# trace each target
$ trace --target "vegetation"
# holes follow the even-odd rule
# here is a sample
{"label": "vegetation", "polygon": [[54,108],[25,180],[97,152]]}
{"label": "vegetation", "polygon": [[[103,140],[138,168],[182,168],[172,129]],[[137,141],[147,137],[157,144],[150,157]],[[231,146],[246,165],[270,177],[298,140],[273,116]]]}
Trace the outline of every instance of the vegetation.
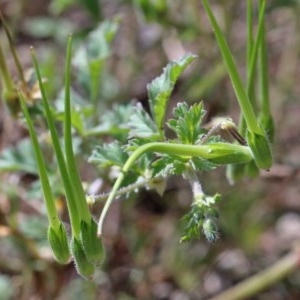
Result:
{"label": "vegetation", "polygon": [[[192,2],[184,7],[182,20],[175,15],[176,9],[165,1],[137,1],[124,4],[138,15],[137,22],[160,27],[160,37],[156,41],[140,46],[155,52],[158,44],[164,46],[167,56],[177,49],[180,55],[168,62],[159,76],[152,76],[150,67],[154,64],[153,57],[144,65],[138,57],[124,55],[123,51],[130,54],[130,46],[121,36],[125,15],[104,20],[105,12],[94,0],[80,3],[52,1],[48,9],[49,18],[33,19],[26,23],[25,30],[35,38],[49,38],[57,43],[56,55],[47,57],[49,61],[36,58],[43,49],[30,48],[33,71],[28,75],[23,68],[9,29],[1,12],[1,18],[9,50],[0,49],[0,57],[3,105],[10,111],[11,121],[28,130],[29,138],[23,133],[11,148],[5,148],[0,158],[0,170],[4,173],[18,174],[23,190],[13,184],[1,185],[10,210],[2,214],[6,249],[25,249],[23,283],[31,282],[32,291],[20,290],[11,295],[8,290],[15,284],[3,274],[3,293],[7,297],[24,297],[38,292],[31,278],[41,271],[44,280],[41,295],[52,298],[72,298],[72,286],[78,285],[77,298],[80,292],[89,298],[112,296],[127,299],[165,298],[158,287],[170,287],[168,298],[177,290],[188,297],[205,298],[225,289],[222,276],[216,274],[221,285],[214,288],[212,274],[212,262],[221,259],[222,246],[233,243],[236,249],[243,249],[242,256],[259,254],[259,238],[263,236],[267,224],[261,219],[243,221],[253,215],[248,214],[264,202],[262,190],[268,183],[259,176],[271,170],[277,154],[274,123],[271,111],[268,60],[266,20],[269,13],[282,8],[278,2],[266,7],[266,1],[248,1],[240,6],[245,12],[246,54],[237,59],[234,43],[227,41],[235,27],[227,7],[238,7],[236,0],[218,6],[224,13],[224,29],[216,16],[215,7],[210,1],[202,0],[200,12],[197,4]],[[291,252],[271,267],[222,294],[215,299],[245,299],[262,291],[290,273],[297,267],[298,251],[290,246]],[[89,28],[71,28],[74,33],[63,43],[57,26],[68,20],[61,13],[77,6],[81,13],[91,16]],[[226,97],[217,87],[228,78],[233,95],[216,103],[219,111],[229,103],[236,109],[223,111],[224,118],[212,112],[213,105],[205,100],[215,95]],[[143,74],[144,90],[148,92],[140,99],[128,102],[126,98],[133,98],[139,74]],[[204,51],[213,64],[199,65],[208,72],[199,81],[199,66],[192,68]],[[32,208],[34,201],[40,205],[33,218],[18,204],[21,197]],[[183,51],[184,44],[199,41],[199,36],[204,42],[203,51]],[[59,278],[70,272],[74,274],[73,261],[79,275],[90,281],[78,278],[66,281],[58,288]],[[154,283],[156,238],[161,249],[156,267],[162,278]],[[14,81],[6,57],[10,52],[18,75],[18,80]],[[177,195],[170,196],[170,179],[178,181]],[[63,71],[52,62],[65,59],[64,77],[57,76]],[[19,268],[15,271],[4,264],[5,273],[20,273]],[[62,47],[67,47],[66,56],[56,58]],[[221,175],[215,171],[226,165],[226,175]],[[184,181],[192,192],[184,195]],[[238,259],[240,253],[232,248],[233,258]],[[244,77],[237,66],[246,65]],[[243,279],[251,275],[251,270],[247,267]],[[199,290],[198,276],[205,281]],[[206,249],[203,254],[192,253],[201,248]],[[237,107],[241,116],[235,125]],[[59,263],[65,265],[64,273],[52,257]],[[167,35],[173,30],[178,34],[173,38]],[[125,265],[128,270],[124,276],[120,272]],[[122,46],[114,53],[118,39]],[[115,294],[110,290],[111,284],[117,288]],[[115,199],[126,199],[126,203],[121,203]],[[121,275],[119,282],[113,273]],[[47,279],[50,275],[52,283],[50,287]],[[176,49],[169,48],[169,43],[173,44]],[[60,22],[54,22],[55,14]],[[210,55],[211,49],[219,49]]]}

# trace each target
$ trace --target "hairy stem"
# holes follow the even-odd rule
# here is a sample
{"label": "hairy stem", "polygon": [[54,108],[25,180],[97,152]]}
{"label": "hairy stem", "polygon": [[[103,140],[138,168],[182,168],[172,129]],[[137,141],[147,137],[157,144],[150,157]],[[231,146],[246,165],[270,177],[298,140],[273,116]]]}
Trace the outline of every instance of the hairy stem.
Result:
{"label": "hairy stem", "polygon": [[155,152],[165,154],[184,156],[188,158],[191,157],[201,157],[212,162],[217,162],[217,164],[242,163],[253,160],[252,153],[249,147],[225,143],[220,143],[204,145],[170,144],[172,143],[154,142],[143,145],[133,152],[124,165],[119,176],[116,181],[102,211],[99,221],[97,235],[101,236],[103,227],[104,219],[115,196],[127,173],[138,158],[142,155],[148,152]]}

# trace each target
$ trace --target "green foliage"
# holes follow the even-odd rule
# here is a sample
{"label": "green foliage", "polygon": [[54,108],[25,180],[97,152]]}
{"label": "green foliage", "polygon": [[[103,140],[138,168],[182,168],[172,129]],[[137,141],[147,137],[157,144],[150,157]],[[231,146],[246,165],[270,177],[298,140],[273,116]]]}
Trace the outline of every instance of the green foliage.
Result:
{"label": "green foliage", "polygon": [[143,14],[147,21],[151,21],[158,20],[164,17],[167,12],[167,1],[165,0],[134,0],[135,5],[141,10]]}
{"label": "green foliage", "polygon": [[38,170],[36,161],[34,156],[34,152],[32,144],[29,139],[24,139],[14,147],[8,148],[2,151],[0,158],[0,172],[15,171],[27,172],[27,173],[35,175],[38,174]]}
{"label": "green foliage", "polygon": [[128,158],[128,154],[124,151],[122,146],[116,141],[111,143],[100,146],[95,147],[92,154],[89,159],[89,162],[91,162],[98,165],[99,167],[104,168],[110,166],[117,166],[122,167]]}
{"label": "green foliage", "polygon": [[79,82],[85,89],[92,103],[95,103],[99,98],[99,96],[104,96],[100,91],[103,90],[102,74],[105,60],[111,53],[111,45],[118,29],[119,25],[119,18],[117,17],[110,21],[105,21],[102,23],[89,34],[84,44],[79,46],[74,55],[73,64],[79,71],[77,76]]}
{"label": "green foliage", "polygon": [[[93,276],[95,269],[103,260],[104,249],[99,238],[103,238],[103,224],[109,208],[116,195],[136,190],[141,182],[148,188],[156,189],[160,194],[164,191],[166,178],[173,175],[180,175],[190,183],[193,195],[190,211],[183,217],[183,230],[181,241],[186,242],[203,235],[212,243],[218,238],[219,232],[217,227],[219,195],[209,196],[205,194],[198,177],[200,171],[210,171],[222,165],[241,165],[241,177],[246,174],[256,176],[259,168],[269,168],[272,164],[270,145],[265,132],[257,120],[254,102],[249,100],[253,89],[254,72],[258,55],[258,49],[263,43],[263,23],[264,7],[260,9],[260,20],[257,38],[253,44],[250,39],[247,76],[247,91],[244,87],[235,62],[225,39],[207,1],[203,0],[203,4],[211,22],[226,66],[247,127],[239,133],[230,118],[209,129],[202,124],[205,113],[202,102],[189,105],[185,102],[179,103],[173,110],[173,116],[166,121],[166,114],[171,95],[179,77],[197,56],[190,53],[169,63],[163,70],[162,74],[147,85],[149,113],[141,104],[118,105],[107,111],[107,104],[104,100],[109,100],[109,96],[105,89],[108,81],[114,86],[114,81],[105,72],[105,61],[111,54],[111,46],[119,25],[119,18],[105,21],[89,34],[84,43],[79,46],[73,56],[71,50],[72,37],[69,37],[65,75],[65,85],[64,94],[56,103],[56,110],[51,106],[47,98],[39,66],[33,50],[32,57],[40,89],[44,114],[51,134],[53,148],[65,193],[71,225],[71,240],[69,246],[79,274],[86,278]],[[109,169],[117,169],[117,177],[102,211],[98,224],[91,217],[73,149],[76,138],[80,140],[83,146],[87,142],[87,148],[91,147],[89,136],[106,136],[94,148],[89,160],[100,168],[100,174],[108,173]],[[21,104],[29,129],[37,161],[48,213],[50,228],[48,232],[49,241],[57,260],[65,264],[69,259],[68,240],[61,222],[58,218],[46,169],[30,115],[26,106],[26,100],[20,92]],[[240,144],[223,141],[219,136],[218,129],[229,132]],[[78,70],[75,85],[80,91],[71,88],[71,56],[75,57],[72,65]],[[63,122],[64,144],[61,145],[56,122]],[[175,138],[169,139],[165,131],[167,125],[175,134]],[[138,3],[146,10],[149,2]],[[156,10],[160,9],[158,2],[152,2]],[[74,137],[73,127],[79,133],[79,137]],[[92,2],[86,2],[88,9],[92,8]],[[243,137],[246,131],[247,143]],[[262,86],[268,84],[262,80]],[[264,108],[269,106],[264,102]],[[268,92],[264,89],[264,95]],[[261,57],[266,54],[260,53]]]}
{"label": "green foliage", "polygon": [[213,207],[220,199],[220,195],[216,193],[213,197],[211,196],[202,195],[201,197],[194,201],[189,212],[183,217],[182,221],[184,228],[181,238],[181,242],[187,242],[193,239],[201,237],[201,230],[209,242],[215,242],[219,235],[216,223],[216,219],[219,215],[217,209]]}
{"label": "green foliage", "polygon": [[202,102],[196,103],[190,107],[184,102],[178,104],[177,107],[173,110],[173,114],[176,119],[170,119],[167,124],[176,134],[179,141],[184,144],[194,144],[198,142],[200,135],[204,131],[201,128],[202,119],[205,113],[203,109]]}
{"label": "green foliage", "polygon": [[151,82],[147,87],[148,91],[149,101],[151,112],[158,130],[161,136],[163,135],[163,124],[166,112],[167,105],[171,94],[177,80],[180,75],[186,68],[196,57],[195,55],[189,54],[179,60],[169,63],[164,69],[162,74]]}
{"label": "green foliage", "polygon": [[136,105],[133,109],[132,115],[129,120],[128,125],[130,130],[129,133],[128,138],[136,137],[141,138],[146,138],[153,141],[158,139],[159,138],[159,134],[158,134],[156,125],[152,119],[149,115],[140,105]]}

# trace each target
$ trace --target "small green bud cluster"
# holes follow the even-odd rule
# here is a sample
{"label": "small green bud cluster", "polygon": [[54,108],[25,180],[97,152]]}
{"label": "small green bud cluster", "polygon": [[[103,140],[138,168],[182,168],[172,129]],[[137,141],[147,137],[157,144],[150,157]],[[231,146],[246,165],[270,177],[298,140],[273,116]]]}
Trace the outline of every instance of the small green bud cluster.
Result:
{"label": "small green bud cluster", "polygon": [[55,258],[58,262],[62,264],[66,264],[69,263],[70,259],[70,254],[68,242],[68,239],[65,227],[61,221],[58,227],[59,228],[54,228],[54,227],[50,225],[48,229],[48,240],[53,252]]}
{"label": "small green bud cluster", "polygon": [[214,242],[218,239],[219,235],[217,221],[219,214],[217,210],[214,206],[215,203],[219,201],[220,197],[218,193],[217,195],[211,196],[202,195],[201,200],[195,200],[192,205],[190,211],[181,219],[184,225],[183,232],[180,242],[186,242],[195,239],[199,238],[202,231],[206,239],[210,242]]}

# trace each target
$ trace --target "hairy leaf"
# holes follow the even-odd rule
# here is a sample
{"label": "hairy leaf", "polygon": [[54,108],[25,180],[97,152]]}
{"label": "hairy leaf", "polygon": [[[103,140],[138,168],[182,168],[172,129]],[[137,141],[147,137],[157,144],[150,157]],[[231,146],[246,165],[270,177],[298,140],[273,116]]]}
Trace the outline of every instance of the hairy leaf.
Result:
{"label": "hairy leaf", "polygon": [[176,61],[173,61],[167,65],[164,69],[162,74],[151,82],[147,87],[148,88],[148,92],[150,107],[156,125],[158,129],[161,134],[163,133],[163,124],[165,116],[167,105],[175,84],[179,76],[186,68],[197,56],[190,54],[188,54]]}
{"label": "hairy leaf", "polygon": [[196,103],[190,107],[185,102],[177,104],[177,107],[173,110],[173,114],[175,118],[168,120],[167,124],[169,128],[173,130],[176,134],[179,141],[185,144],[195,144],[198,140],[201,133],[203,133],[203,129],[201,129],[201,125],[202,119],[205,113],[203,107],[202,102]]}
{"label": "hairy leaf", "polygon": [[96,147],[93,152],[88,161],[96,164],[102,167],[114,166],[118,166],[122,167],[128,158],[128,157],[127,153],[125,153],[121,145],[117,142],[113,142],[108,144],[104,144],[101,146]]}
{"label": "hairy leaf", "polygon": [[0,172],[13,171],[21,171],[26,172],[32,174],[38,174],[38,170],[34,152],[33,147],[29,139],[24,139],[15,147],[5,149],[1,154],[0,159]]}
{"label": "hairy leaf", "polygon": [[147,138],[153,138],[153,142],[155,139],[156,141],[159,136],[156,125],[149,115],[142,107],[139,103],[133,108],[133,113],[130,118],[129,121],[128,125],[130,129],[128,138],[138,137]]}

